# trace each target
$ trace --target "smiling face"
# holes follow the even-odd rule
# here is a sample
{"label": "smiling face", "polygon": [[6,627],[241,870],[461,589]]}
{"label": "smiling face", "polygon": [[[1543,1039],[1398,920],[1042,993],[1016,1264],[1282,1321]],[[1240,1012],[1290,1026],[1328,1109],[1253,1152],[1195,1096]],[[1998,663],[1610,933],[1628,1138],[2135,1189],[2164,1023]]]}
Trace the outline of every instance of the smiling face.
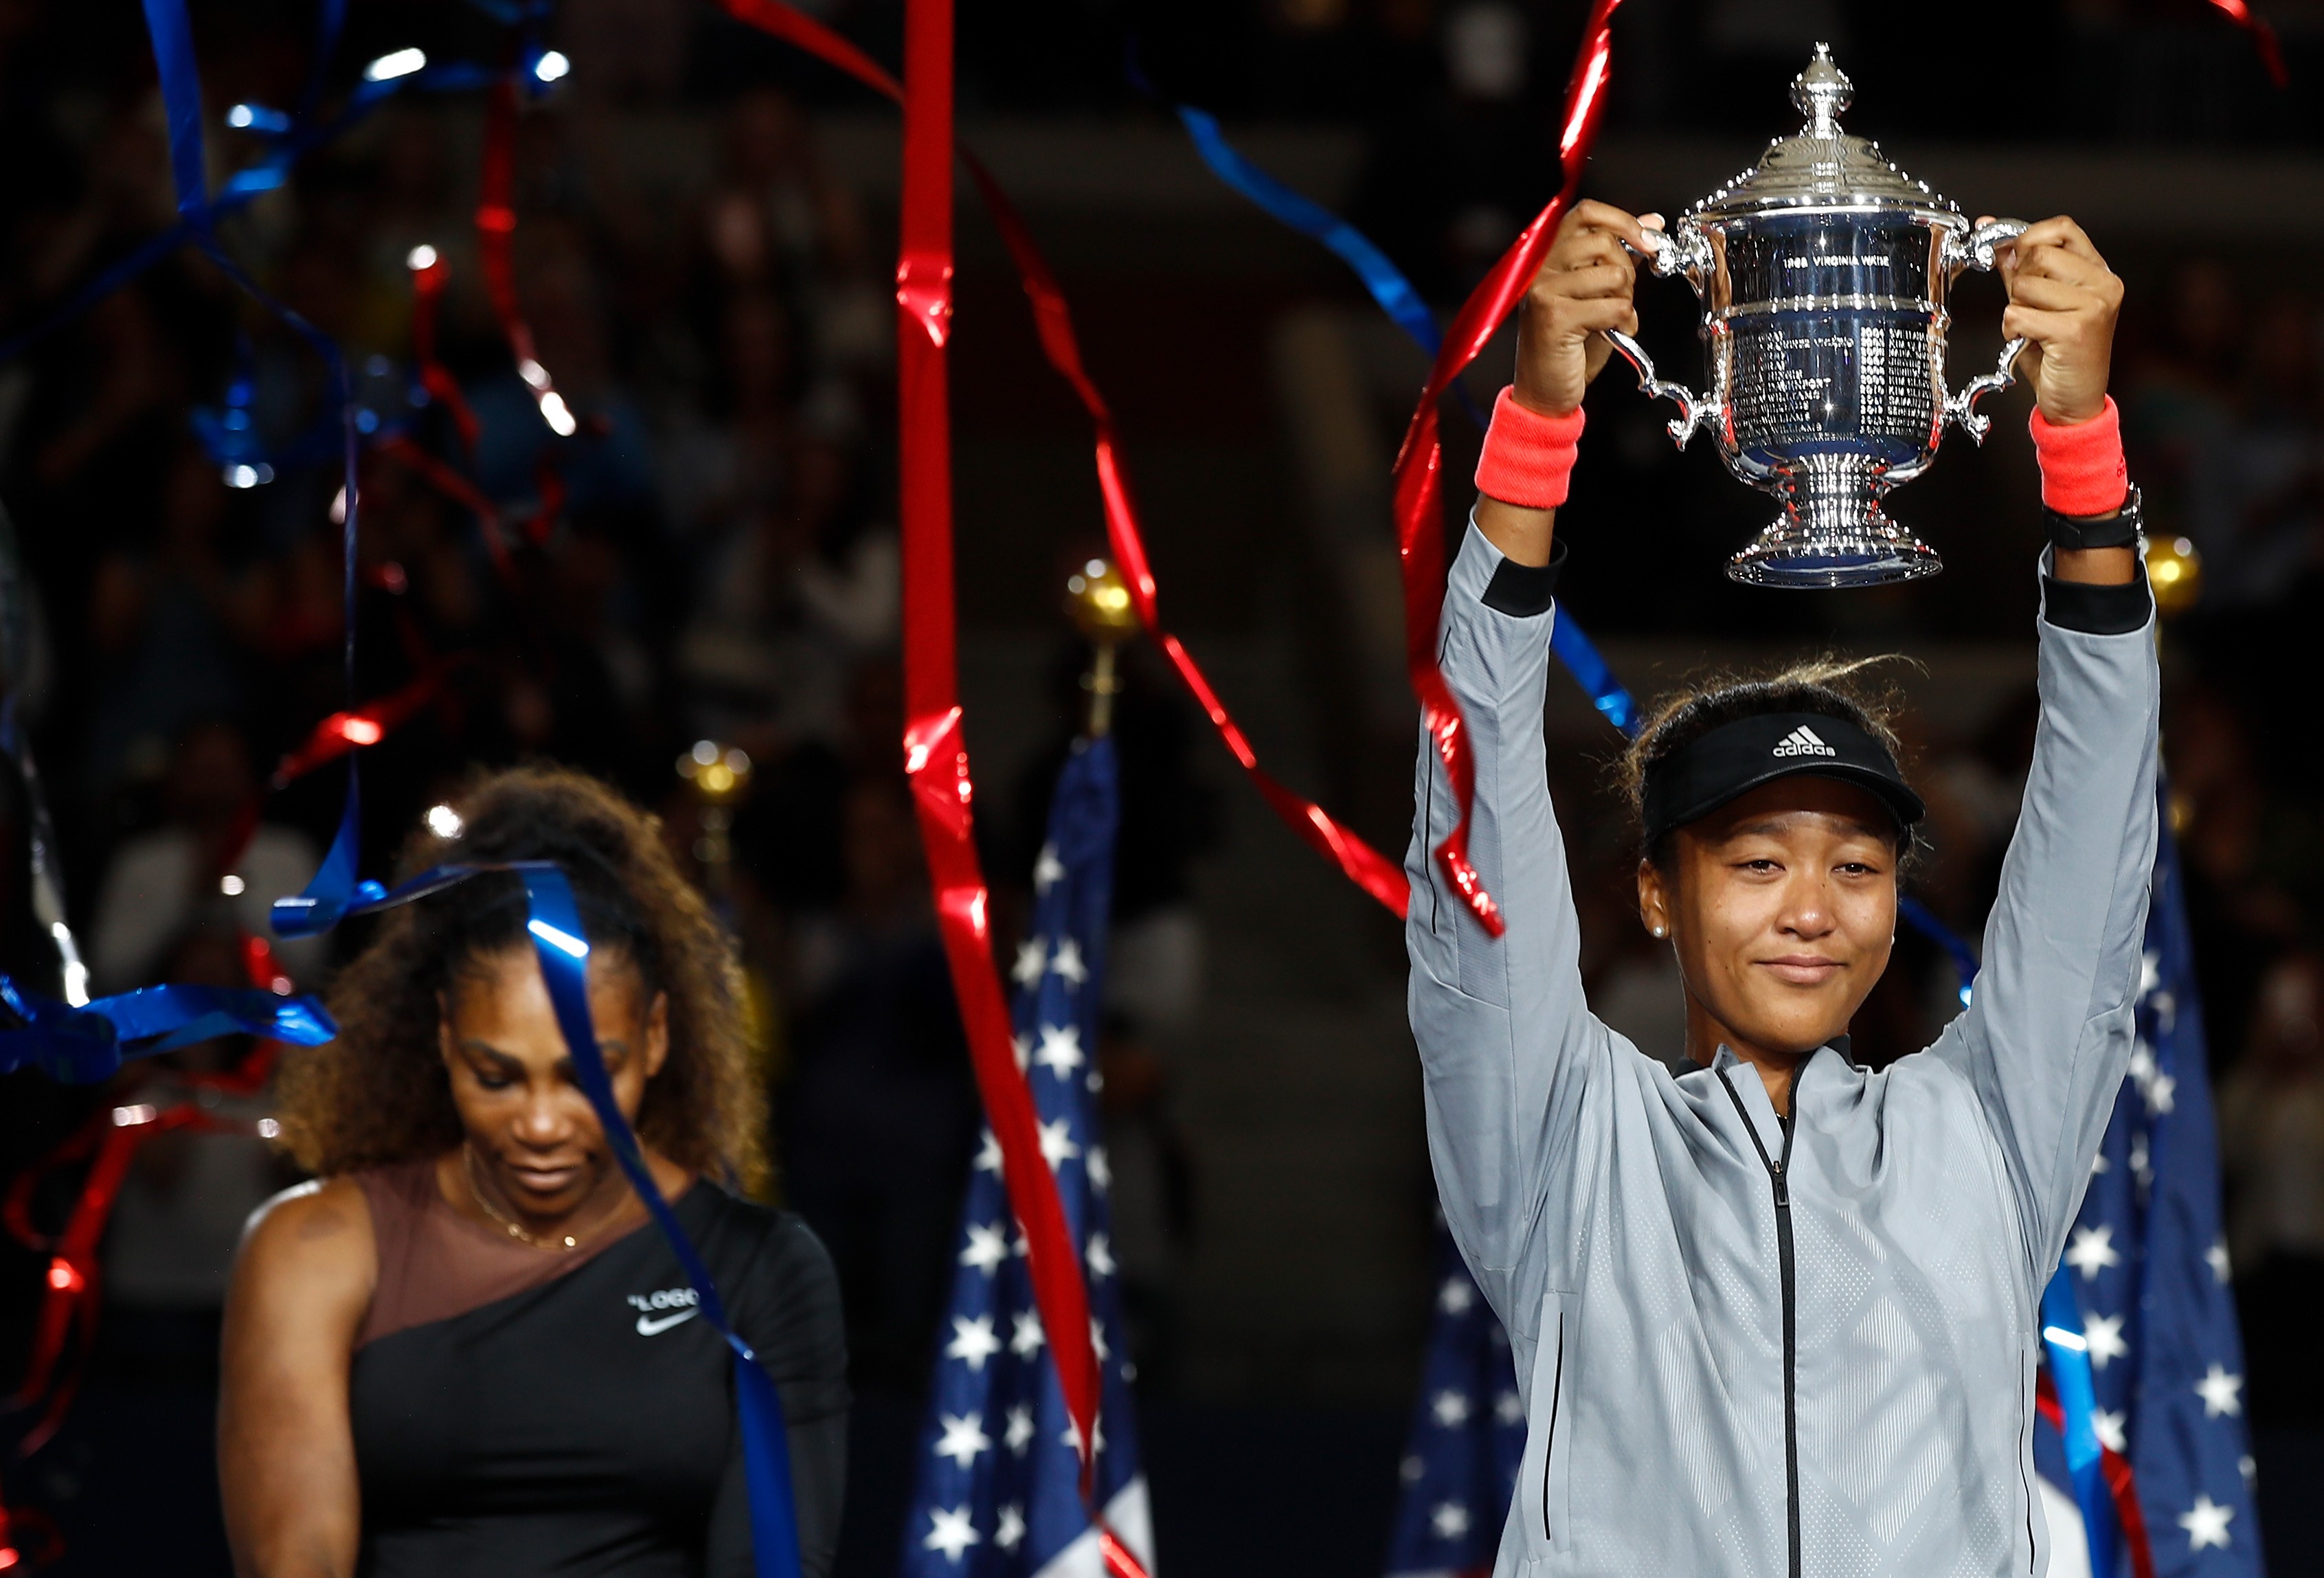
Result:
{"label": "smiling face", "polygon": [[[496,1197],[493,1204],[544,1232],[587,1205],[601,1191],[618,1192],[622,1185],[597,1116],[579,1086],[531,946],[522,944],[468,963],[442,999],[441,1047],[453,1096],[482,1186]],[[647,1085],[669,1055],[668,998],[648,991],[637,967],[622,954],[600,949],[590,957],[587,982],[591,1014],[619,1109],[633,1125]]]}
{"label": "smiling face", "polygon": [[1722,1040],[1737,1052],[1783,1059],[1812,1051],[1842,1032],[1887,964],[1898,912],[1896,821],[1871,792],[1845,781],[1801,774],[1763,785],[1673,834],[1667,869],[1642,862],[1637,874],[1641,915],[1650,929],[1664,928],[1673,942],[1690,1000],[1689,1052],[1705,1063]]}

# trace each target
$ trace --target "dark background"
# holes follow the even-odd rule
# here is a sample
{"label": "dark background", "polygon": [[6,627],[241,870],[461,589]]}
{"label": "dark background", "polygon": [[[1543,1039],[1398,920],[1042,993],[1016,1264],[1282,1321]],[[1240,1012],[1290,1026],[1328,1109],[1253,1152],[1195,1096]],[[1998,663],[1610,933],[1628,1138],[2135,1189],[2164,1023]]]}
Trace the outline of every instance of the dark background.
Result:
{"label": "dark background", "polygon": [[[518,383],[479,285],[471,220],[482,118],[474,97],[401,100],[222,229],[226,244],[281,297],[328,329],[361,372],[361,399],[439,454],[456,453],[441,405],[410,406],[400,371],[410,353],[407,254],[426,242],[447,259],[444,357],[484,422],[474,474],[521,531],[544,453],[565,478],[567,506],[503,580],[474,519],[391,461],[367,458],[359,691],[391,690],[438,658],[466,664],[415,721],[366,757],[366,872],[473,765],[555,756],[605,775],[663,813],[676,848],[722,888],[764,1010],[757,1034],[776,1099],[779,1190],[842,1250],[861,1404],[844,1571],[890,1571],[954,1211],[975,1120],[895,771],[891,110],[816,63],[679,0],[566,0],[549,33],[575,69],[525,115],[518,144],[518,281],[544,362],[586,428],[552,439]],[[1611,107],[1592,195],[1665,212],[1743,166],[1792,125],[1785,90],[1818,39],[1854,78],[1851,127],[1974,212],[2074,212],[2129,284],[2114,384],[2157,535],[2186,537],[2205,558],[2206,587],[2165,632],[2167,752],[2227,1131],[2230,1233],[2249,1337],[2248,1392],[2272,1558],[2277,1573],[2315,1570],[2324,1382],[2313,1356],[2324,1282],[2324,781],[2310,632],[2324,564],[2324,15],[2312,3],[2263,5],[2281,32],[2293,87],[2269,86],[2247,39],[2194,0],[2039,0],[1936,13],[1851,0],[1629,0],[1617,23]],[[964,138],[1001,175],[1061,271],[1091,365],[1119,413],[1165,607],[1274,769],[1399,850],[1408,816],[1410,706],[1398,670],[1385,477],[1423,367],[1328,255],[1256,214],[1204,174],[1158,100],[1133,84],[1213,109],[1260,162],[1362,225],[1446,311],[1552,191],[1555,118],[1582,6],[1500,0],[978,0],[960,16]],[[1120,725],[1133,787],[1126,812],[1110,1117],[1162,1559],[1178,1572],[1368,1574],[1378,1571],[1425,1319],[1430,1195],[1393,926],[1273,821],[1142,650]],[[0,371],[0,491],[29,583],[30,659],[17,678],[49,788],[70,914],[101,992],[154,981],[235,978],[236,908],[297,883],[329,835],[342,780],[327,769],[267,800],[244,902],[218,890],[234,816],[279,757],[345,699],[338,676],[337,471],[309,440],[324,409],[318,364],[207,264],[169,262]],[[1893,506],[1946,556],[1932,583],[1815,597],[1744,590],[1717,572],[1766,512],[1701,450],[1674,454],[1619,375],[1591,395],[1565,604],[1649,695],[1704,663],[1750,664],[1818,649],[1901,652],[1916,771],[1939,813],[1922,896],[1966,935],[1987,905],[2028,744],[2036,526],[2021,391],[1981,451],[1958,440]],[[1042,363],[997,236],[968,200],[953,360],[964,683],[990,870],[1017,889],[1085,660],[1057,612],[1064,573],[1103,541],[1079,406]],[[223,1572],[208,1450],[217,1286],[233,1223],[287,1175],[252,1140],[158,1140],[142,1155],[107,1248],[108,1292],[80,1404],[61,1435],[0,1483],[63,1531],[63,1571]],[[165,226],[171,198],[152,63],[128,0],[0,0],[0,330],[38,322],[100,267]],[[1667,967],[1624,912],[1628,854],[1601,770],[1614,743],[1577,695],[1553,700],[1555,769],[1578,875],[1592,994],[1650,1045],[1676,1002]],[[295,103],[313,26],[301,5],[195,5],[215,171],[253,156],[226,106]],[[503,30],[452,0],[355,5],[333,91],[363,60],[412,43],[440,62],[502,57]],[[14,1075],[0,1101],[0,1168],[32,1167],[88,1116],[184,1071],[141,1069],[105,1092]],[[1924,1043],[1954,983],[1934,951],[1910,941],[1857,1028],[1859,1047],[1889,1057]],[[696,739],[746,750],[755,765],[727,870],[704,866],[700,810],[671,765]],[[0,964],[54,990],[55,955],[30,916],[20,798],[0,843]],[[29,1343],[42,1256],[0,1245],[0,1373]],[[277,475],[228,486],[194,416],[244,409]],[[1692,300],[1673,283],[1642,288],[1646,338],[1669,371],[1692,377]],[[1990,361],[2001,298],[1993,281],[1960,290],[1954,379]],[[900,7],[827,0],[817,14],[891,63]],[[896,1125],[852,1130],[850,1094],[878,1077],[918,1093]],[[53,1227],[73,1192],[67,1170],[30,1187],[33,1214]],[[1448,409],[1448,471],[1465,475],[1477,435]],[[328,978],[329,950],[284,955],[311,988]],[[1487,402],[1508,365],[1489,349],[1469,380]]]}

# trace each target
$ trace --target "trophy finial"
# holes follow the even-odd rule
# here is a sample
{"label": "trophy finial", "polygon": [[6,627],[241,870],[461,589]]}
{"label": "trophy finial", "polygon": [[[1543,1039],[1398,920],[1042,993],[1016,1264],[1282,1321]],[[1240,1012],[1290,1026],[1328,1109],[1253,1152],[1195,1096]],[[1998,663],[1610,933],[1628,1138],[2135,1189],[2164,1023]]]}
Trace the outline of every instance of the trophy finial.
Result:
{"label": "trophy finial", "polygon": [[1827,139],[1838,135],[1837,115],[1852,103],[1852,82],[1832,61],[1827,43],[1818,42],[1813,59],[1794,80],[1790,96],[1793,105],[1810,120],[1808,134]]}

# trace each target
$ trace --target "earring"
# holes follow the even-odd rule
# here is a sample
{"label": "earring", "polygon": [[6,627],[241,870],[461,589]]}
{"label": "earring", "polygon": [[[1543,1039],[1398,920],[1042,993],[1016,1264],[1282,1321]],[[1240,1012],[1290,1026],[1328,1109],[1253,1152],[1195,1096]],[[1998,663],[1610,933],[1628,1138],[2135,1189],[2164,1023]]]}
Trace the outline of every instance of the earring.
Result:
{"label": "earring", "polygon": [[1651,928],[1652,936],[1658,939],[1665,937],[1667,930],[1666,927],[1657,924]]}

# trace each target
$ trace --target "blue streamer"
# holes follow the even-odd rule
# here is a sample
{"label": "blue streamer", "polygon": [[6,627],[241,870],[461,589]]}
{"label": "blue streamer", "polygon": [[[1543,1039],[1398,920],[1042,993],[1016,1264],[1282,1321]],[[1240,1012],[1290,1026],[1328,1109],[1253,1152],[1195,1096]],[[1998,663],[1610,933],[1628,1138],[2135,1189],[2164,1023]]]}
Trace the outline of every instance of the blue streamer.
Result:
{"label": "blue streamer", "polygon": [[[732,1327],[712,1276],[652,1177],[634,1132],[620,1110],[595,1038],[587,999],[586,965],[590,947],[567,878],[553,862],[529,861],[440,866],[386,891],[374,881],[356,885],[332,919],[365,914],[417,900],[487,872],[513,872],[523,881],[529,905],[527,929],[581,1089],[597,1113],[613,1155],[650,1213],[699,1297],[703,1315],[732,1351],[737,1403],[744,1444],[756,1572],[760,1578],[801,1578],[787,1434],[779,1393],[749,1345]],[[282,931],[287,904],[294,925],[318,931],[321,906],[304,904],[302,900],[276,901],[273,924]]]}
{"label": "blue streamer", "polygon": [[62,1083],[92,1084],[109,1078],[129,1059],[157,1055],[226,1035],[252,1034],[301,1046],[318,1046],[334,1038],[337,1028],[318,1001],[309,997],[281,998],[264,991],[189,985],[154,986],[93,1001],[81,1009],[20,988],[9,977],[0,976],[0,1020],[14,1020],[0,1026],[0,1073],[30,1066]]}
{"label": "blue streamer", "polygon": [[1899,895],[1899,913],[1906,922],[1945,952],[1955,968],[1960,982],[1959,995],[1962,1007],[1967,1008],[1971,1001],[1973,984],[1979,969],[1978,958],[1965,941],[1918,900],[1909,895]]}
{"label": "blue streamer", "polygon": [[1192,106],[1176,104],[1175,110],[1206,164],[1223,181],[1284,224],[1323,245],[1353,270],[1380,308],[1434,360],[1442,340],[1434,314],[1405,276],[1374,244],[1347,221],[1288,187],[1247,159],[1227,141],[1215,117]]}
{"label": "blue streamer", "polygon": [[2040,1303],[2043,1338],[2063,1420],[2064,1453],[2083,1520],[2094,1573],[2109,1574],[2114,1572],[2116,1518],[2111,1490],[2104,1477],[2101,1444],[2094,1426],[2095,1395],[2092,1370],[2080,1311],[2067,1267],[2060,1266],[2043,1290]]}
{"label": "blue streamer", "polygon": [[1642,721],[1634,697],[1615,677],[1606,660],[1579,624],[1561,606],[1554,618],[1551,634],[1551,648],[1590,698],[1594,707],[1625,735],[1635,735]]}

